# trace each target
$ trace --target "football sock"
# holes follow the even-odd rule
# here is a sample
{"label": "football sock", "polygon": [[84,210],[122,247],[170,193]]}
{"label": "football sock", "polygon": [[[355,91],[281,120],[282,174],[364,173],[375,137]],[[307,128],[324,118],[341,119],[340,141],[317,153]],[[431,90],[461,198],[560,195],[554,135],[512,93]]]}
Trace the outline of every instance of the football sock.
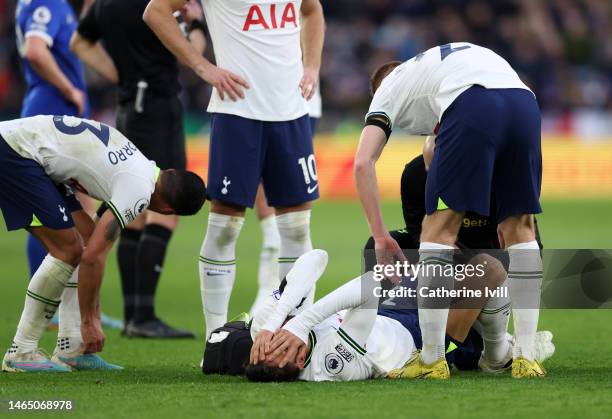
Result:
{"label": "football sock", "polygon": [[514,330],[516,341],[513,353],[514,358],[523,357],[529,360],[533,360],[535,356],[535,340],[538,324],[540,299],[543,276],[543,266],[539,246],[536,241],[514,245],[508,248],[509,256],[508,287],[513,309]]}
{"label": "football sock", "polygon": [[27,241],[27,254],[30,273],[30,278],[34,276],[34,274],[38,268],[41,264],[48,252],[40,242],[40,241],[30,234],[29,233]]}
{"label": "football sock", "polygon": [[310,222],[311,210],[292,212],[276,216],[276,221],[280,238],[279,267],[279,281],[283,279],[291,269],[298,258],[305,253],[313,249],[310,236]]}
{"label": "football sock", "polygon": [[129,323],[133,318],[135,309],[137,272],[137,263],[136,261],[138,246],[143,231],[127,228],[128,229],[122,230],[117,250],[117,257],[119,268],[121,283],[124,305],[124,320],[125,324]]}
{"label": "football sock", "polygon": [[[445,298],[421,298],[419,291],[418,306],[418,312],[423,344],[421,356],[424,364],[430,364],[445,357],[446,347],[445,343],[446,331],[450,300]],[[454,250],[452,246],[424,242],[420,244],[419,255],[419,262],[422,266],[418,276],[418,289],[425,287],[432,289],[453,289],[454,283],[454,277],[442,274],[443,270],[434,265],[445,266],[452,263]]]}
{"label": "football sock", "polygon": [[161,225],[149,224],[145,228],[141,236],[136,255],[136,267],[137,277],[135,295],[134,321],[138,323],[144,322],[155,319],[154,302],[157,285],[162,271],[167,248],[173,231]]}
{"label": "football sock", "polygon": [[279,275],[278,260],[280,244],[280,239],[275,216],[272,215],[260,220],[260,224],[263,238],[262,248],[260,253],[258,273],[258,292],[256,298],[250,311],[252,317],[261,305],[265,298],[273,292],[279,284]]}
{"label": "football sock", "polygon": [[58,337],[56,346],[56,350],[66,352],[72,352],[81,349],[82,340],[80,328],[80,312],[77,287],[78,283],[78,267],[73,273],[63,291],[59,308],[59,324]]}
{"label": "football sock", "polygon": [[508,354],[510,344],[507,337],[507,333],[510,309],[510,299],[507,297],[491,297],[487,302],[479,315],[478,320],[481,326],[481,332],[484,343],[484,358],[492,364],[498,364],[505,361]]}
{"label": "football sock", "polygon": [[26,295],[25,304],[14,340],[14,345],[18,351],[30,351],[37,348],[39,340],[60,304],[60,299],[65,286],[76,268],[48,254],[30,281]]}
{"label": "football sock", "polygon": [[224,325],[227,321],[228,305],[235,277],[236,267],[235,252],[236,242],[244,223],[244,217],[237,217],[213,213],[211,212],[209,216],[207,232],[202,246],[199,261],[199,266],[201,293],[206,325],[206,339],[216,329]]}

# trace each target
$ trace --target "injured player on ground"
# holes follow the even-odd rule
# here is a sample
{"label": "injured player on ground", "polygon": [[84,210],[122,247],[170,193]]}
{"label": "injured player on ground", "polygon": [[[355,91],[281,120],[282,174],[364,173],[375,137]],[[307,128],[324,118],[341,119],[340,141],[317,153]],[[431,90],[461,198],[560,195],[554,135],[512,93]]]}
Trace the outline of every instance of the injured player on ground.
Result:
{"label": "injured player on ground", "polygon": [[[327,252],[320,250],[314,250],[301,257],[286,278],[287,282],[281,296],[279,292],[269,298],[265,305],[255,316],[251,326],[254,342],[245,372],[250,381],[347,381],[380,378],[401,378],[400,368],[417,354],[422,345],[417,310],[409,308],[411,302],[385,301],[381,303],[374,290],[380,285],[369,272],[345,284],[308,307],[301,306],[310,289],[322,275],[327,265]],[[507,331],[507,318],[510,308],[508,297],[502,296],[451,306],[447,329],[447,357],[449,364],[458,369],[477,369],[488,373],[502,372],[511,367],[513,338]],[[495,287],[504,283],[507,274],[500,262],[488,255],[478,255],[474,257],[487,259],[486,286]],[[550,331],[538,332],[537,359],[543,361],[551,357],[555,350]],[[500,328],[497,341],[488,340],[484,343],[480,332],[483,327],[496,327]],[[500,347],[505,351],[502,358],[492,363],[488,351],[500,352]]]}

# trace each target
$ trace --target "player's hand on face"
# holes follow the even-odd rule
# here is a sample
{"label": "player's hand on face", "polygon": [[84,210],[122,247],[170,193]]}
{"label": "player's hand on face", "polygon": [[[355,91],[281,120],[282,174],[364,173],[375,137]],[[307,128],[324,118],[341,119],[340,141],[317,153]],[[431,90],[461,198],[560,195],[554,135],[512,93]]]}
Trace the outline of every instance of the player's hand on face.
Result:
{"label": "player's hand on face", "polygon": [[68,101],[76,106],[78,111],[78,116],[83,116],[85,108],[85,104],[86,98],[84,92],[76,88],[71,88],[66,98]]}
{"label": "player's hand on face", "polygon": [[83,350],[85,354],[101,352],[104,346],[105,338],[100,321],[99,320],[87,323],[82,321],[81,326],[81,331],[83,342]]}
{"label": "player's hand on face", "polygon": [[271,343],[271,353],[266,358],[266,362],[278,362],[278,367],[282,368],[290,362],[296,362],[299,354],[304,354],[306,345],[302,340],[290,332],[284,329],[283,329],[275,335]]}
{"label": "player's hand on face", "polygon": [[188,0],[181,10],[181,14],[184,20],[187,24],[191,24],[193,21],[200,20],[204,18],[202,9],[198,1],[194,0]]}
{"label": "player's hand on face", "polygon": [[224,100],[227,95],[230,99],[235,102],[239,99],[244,99],[244,89],[248,89],[249,87],[248,83],[239,76],[229,71],[211,65],[207,69],[202,71],[200,75],[205,81],[214,86],[217,90],[221,99]]}
{"label": "player's hand on face", "polygon": [[[397,260],[404,262],[407,260],[401,248],[395,239],[389,234],[387,234],[379,238],[375,238],[375,251],[377,263],[380,265],[394,265]],[[401,278],[397,274],[387,278],[395,285],[401,283]]]}
{"label": "player's hand on face", "polygon": [[317,89],[319,78],[319,72],[315,69],[304,67],[304,74],[302,79],[300,83],[300,87],[302,95],[307,101],[311,100],[315,93]]}
{"label": "player's hand on face", "polygon": [[266,355],[270,350],[270,345],[274,336],[273,332],[266,330],[261,330],[257,335],[251,349],[250,356],[250,363],[255,365],[266,360]]}

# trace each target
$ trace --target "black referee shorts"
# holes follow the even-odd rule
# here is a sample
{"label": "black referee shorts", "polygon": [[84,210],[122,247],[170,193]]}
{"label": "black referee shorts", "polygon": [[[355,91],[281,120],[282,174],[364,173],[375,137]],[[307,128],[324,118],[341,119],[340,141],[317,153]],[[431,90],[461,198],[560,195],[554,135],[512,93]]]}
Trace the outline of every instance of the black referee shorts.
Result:
{"label": "black referee shorts", "polygon": [[155,96],[150,94],[145,96],[142,113],[135,112],[134,101],[125,102],[119,105],[116,124],[118,130],[137,146],[140,151],[149,159],[154,161],[162,169],[186,169],[186,161],[185,138],[183,124],[183,108],[177,97],[171,97]]}

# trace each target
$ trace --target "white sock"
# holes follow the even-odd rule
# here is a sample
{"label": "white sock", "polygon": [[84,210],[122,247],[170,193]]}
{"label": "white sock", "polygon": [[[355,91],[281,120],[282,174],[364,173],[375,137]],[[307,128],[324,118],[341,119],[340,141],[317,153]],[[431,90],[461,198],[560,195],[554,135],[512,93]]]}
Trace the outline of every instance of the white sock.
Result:
{"label": "white sock", "polygon": [[535,356],[535,340],[539,316],[539,307],[543,274],[543,266],[539,246],[536,241],[514,245],[508,248],[509,258],[508,287],[513,309],[514,329],[516,341],[513,354],[514,358],[523,357],[529,360],[533,360]]}
{"label": "white sock", "polygon": [[80,312],[77,287],[78,283],[78,266],[63,290],[62,299],[59,308],[59,324],[58,337],[55,350],[67,353],[72,353],[81,349],[82,339],[80,328]]}
{"label": "white sock", "polygon": [[202,246],[199,265],[201,292],[206,324],[206,337],[210,336],[211,332],[226,324],[229,301],[235,278],[236,267],[235,254],[236,242],[244,222],[244,217],[236,217],[218,214],[210,212],[206,235]]}
{"label": "white sock", "polygon": [[305,253],[313,249],[310,236],[310,220],[311,210],[292,212],[276,216],[276,221],[280,238],[279,271],[279,281],[283,279],[291,269],[298,258]]}
{"label": "white sock", "polygon": [[271,294],[279,285],[279,269],[278,262],[280,243],[280,237],[277,226],[275,216],[273,215],[260,220],[260,225],[262,230],[263,242],[259,260],[258,279],[258,292],[256,298],[250,311],[252,317],[253,317],[267,296]]}
{"label": "white sock", "polygon": [[508,361],[507,358],[510,344],[507,337],[507,333],[510,309],[510,299],[507,297],[492,297],[487,302],[480,314],[478,318],[484,343],[484,358],[492,364],[499,364]]}
{"label": "white sock", "polygon": [[[445,357],[446,348],[445,343],[446,329],[450,303],[449,300],[447,305],[443,299],[432,299],[418,298],[418,312],[423,344],[421,355],[422,359],[425,364],[430,364]],[[425,266],[429,264],[437,265],[441,264],[443,265],[452,263],[454,247],[433,243],[421,242],[419,253],[420,257],[419,263],[424,265],[418,277],[418,289],[425,286],[430,287],[442,287],[451,289],[454,285],[452,277],[441,277],[434,275],[429,276],[422,274],[426,271]],[[431,270],[438,271],[436,268]]]}
{"label": "white sock", "polygon": [[35,350],[41,337],[60,304],[60,299],[65,286],[72,274],[75,268],[48,254],[30,281],[26,295],[25,304],[15,337],[13,347],[15,351],[24,352]]}

